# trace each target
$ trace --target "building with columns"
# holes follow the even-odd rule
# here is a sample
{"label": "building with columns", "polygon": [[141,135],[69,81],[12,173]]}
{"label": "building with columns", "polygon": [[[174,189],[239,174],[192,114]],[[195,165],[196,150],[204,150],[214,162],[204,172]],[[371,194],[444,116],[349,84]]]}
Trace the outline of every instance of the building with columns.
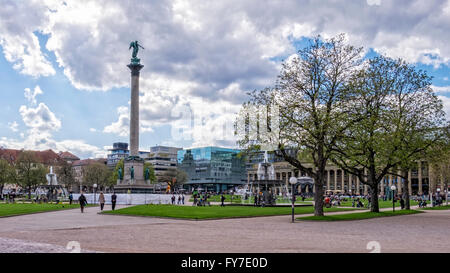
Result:
{"label": "building with columns", "polygon": [[[330,164],[326,166],[326,181],[325,186],[327,192],[349,194],[364,195],[368,195],[368,186],[361,183],[357,177],[344,171],[335,165]],[[409,175],[411,182],[409,185],[409,192],[413,195],[426,195],[430,192],[430,188],[434,192],[437,187],[444,189],[443,179],[437,178],[430,183],[430,173],[433,173],[429,169],[426,161],[419,161],[418,167],[409,171]],[[273,156],[268,159],[272,160],[276,175],[275,179],[285,181],[288,186],[289,178],[293,176],[298,177],[307,176],[307,174],[302,172],[287,162],[277,159]],[[379,191],[382,195],[387,194],[392,185],[396,185],[399,194],[403,193],[399,183],[404,183],[405,180],[395,175],[388,175],[380,182]],[[249,160],[250,164],[247,165],[247,182],[258,180],[257,172],[258,168],[258,163]],[[305,163],[306,168],[311,168],[314,166],[310,163]],[[311,191],[307,187],[305,191]]]}

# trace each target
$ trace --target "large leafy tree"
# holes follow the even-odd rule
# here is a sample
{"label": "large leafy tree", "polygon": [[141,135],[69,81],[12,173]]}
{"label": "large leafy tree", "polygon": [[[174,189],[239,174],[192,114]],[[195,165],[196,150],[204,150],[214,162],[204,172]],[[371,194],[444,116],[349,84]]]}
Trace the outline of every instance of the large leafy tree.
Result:
{"label": "large leafy tree", "polygon": [[4,159],[0,159],[0,196],[3,196],[3,189],[5,184],[15,184],[16,182],[16,175],[14,167],[10,165],[8,161]]}
{"label": "large leafy tree", "polygon": [[56,171],[58,182],[62,184],[68,189],[72,189],[73,185],[76,183],[75,178],[74,169],[73,171],[72,165],[65,161],[64,160]]}
{"label": "large leafy tree", "polygon": [[105,164],[97,163],[92,163],[88,165],[83,167],[83,184],[91,187],[95,184],[97,184],[98,189],[101,190],[113,186],[114,184],[111,178],[112,175],[111,172]]}
{"label": "large leafy tree", "polygon": [[421,158],[432,145],[436,143],[440,137],[440,129],[444,124],[445,119],[441,101],[437,98],[430,87],[432,79],[423,71],[418,70],[401,60],[395,60],[381,56],[369,59],[359,73],[354,76],[348,87],[352,97],[350,101],[351,111],[348,112],[349,119],[354,121],[340,137],[334,150],[332,160],[347,172],[356,175],[362,183],[369,186],[371,201],[371,212],[379,212],[378,196],[379,192],[379,184],[384,176],[391,173],[397,175],[398,170],[402,170],[404,175],[415,161]]}
{"label": "large leafy tree", "polygon": [[170,190],[173,191],[176,187],[181,185],[188,181],[188,177],[187,173],[181,170],[177,169],[169,169],[163,173],[159,178],[160,183],[161,182],[165,182],[170,186]]}
{"label": "large leafy tree", "polygon": [[119,175],[118,173],[120,168],[122,173],[122,179],[124,176],[124,159],[121,159],[116,165],[112,174],[112,182],[117,183],[117,182],[119,179]]}
{"label": "large leafy tree", "polygon": [[[243,105],[243,110],[238,117],[242,122],[237,122],[237,130],[240,146],[248,149],[252,146],[263,146],[268,143],[275,144],[275,148],[285,160],[298,169],[315,179],[315,216],[323,216],[323,198],[326,175],[325,167],[331,155],[332,150],[343,132],[353,121],[349,119],[347,113],[349,106],[348,101],[349,97],[347,84],[356,72],[362,60],[362,48],[357,48],[346,43],[344,34],[333,38],[325,40],[317,37],[311,41],[310,45],[299,51],[297,55],[284,62],[277,84],[274,88],[268,88],[251,93],[251,100]],[[251,122],[252,115],[270,120],[268,127],[265,123]],[[313,164],[313,168],[308,168],[304,162],[309,162]],[[253,136],[251,132],[257,131]]]}
{"label": "large leafy tree", "polygon": [[145,179],[145,172],[148,167],[149,171],[149,180],[151,184],[155,183],[157,178],[156,177],[155,171],[153,165],[151,163],[147,162],[145,164],[144,162],[143,172],[143,176]]}
{"label": "large leafy tree", "polygon": [[47,184],[46,176],[47,172],[47,168],[39,162],[38,164],[38,160],[34,153],[30,151],[24,151],[20,153],[20,154],[17,160],[16,166],[17,174],[17,181],[20,186],[28,190],[28,198],[31,199],[31,190],[38,185]]}

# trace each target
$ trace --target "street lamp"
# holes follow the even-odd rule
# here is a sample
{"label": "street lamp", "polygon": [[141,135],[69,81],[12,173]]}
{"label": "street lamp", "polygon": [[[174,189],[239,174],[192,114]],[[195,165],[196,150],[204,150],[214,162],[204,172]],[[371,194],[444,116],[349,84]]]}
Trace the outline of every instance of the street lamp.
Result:
{"label": "street lamp", "polygon": [[96,204],[96,192],[97,184],[93,184],[94,192],[94,204]]}
{"label": "street lamp", "polygon": [[289,179],[289,182],[291,185],[292,204],[292,223],[294,223],[294,214],[295,202],[295,198],[294,185],[297,184],[297,178],[293,176]]}
{"label": "street lamp", "polygon": [[395,212],[395,193],[396,187],[397,186],[393,185],[391,186],[392,194],[393,199],[392,197],[393,203],[393,212]]}

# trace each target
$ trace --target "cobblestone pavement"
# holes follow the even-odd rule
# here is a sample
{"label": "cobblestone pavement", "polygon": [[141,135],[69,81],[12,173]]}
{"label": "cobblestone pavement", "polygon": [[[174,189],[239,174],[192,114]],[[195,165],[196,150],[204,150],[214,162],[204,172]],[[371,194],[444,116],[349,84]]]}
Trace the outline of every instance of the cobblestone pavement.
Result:
{"label": "cobblestone pavement", "polygon": [[[30,251],[57,252],[66,251],[65,247],[69,241],[78,241],[82,249],[104,252],[219,252],[343,252],[371,252],[369,247],[373,241],[380,246],[380,252],[450,252],[450,211],[430,211],[420,214],[392,217],[387,217],[355,221],[327,222],[299,221],[292,224],[290,215],[282,216],[230,219],[201,221],[166,219],[150,217],[140,217],[105,215],[98,215],[99,208],[87,208],[82,215],[79,210],[69,210],[5,218],[0,218],[0,248],[6,252],[25,252]],[[21,241],[8,241],[8,239],[16,239]]]}
{"label": "cobblestone pavement", "polygon": [[43,243],[39,243],[31,241],[27,241],[16,239],[4,238],[0,238],[0,253],[69,253],[74,252],[83,253],[96,252],[94,251],[90,251],[79,249],[78,250],[74,244],[68,243],[68,246],[64,247],[57,245]]}

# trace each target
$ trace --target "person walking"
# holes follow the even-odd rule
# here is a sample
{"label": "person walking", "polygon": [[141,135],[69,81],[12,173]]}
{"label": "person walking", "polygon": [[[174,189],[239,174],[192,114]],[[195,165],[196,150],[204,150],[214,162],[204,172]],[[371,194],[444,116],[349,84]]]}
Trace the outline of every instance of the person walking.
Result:
{"label": "person walking", "polygon": [[400,196],[400,201],[401,209],[403,210],[405,207],[405,200],[401,197]]}
{"label": "person walking", "polygon": [[72,205],[73,200],[73,196],[72,192],[70,192],[69,197],[69,204]]}
{"label": "person walking", "polygon": [[103,192],[101,191],[99,196],[99,200],[101,211],[103,210],[105,203],[105,198]]}
{"label": "person walking", "polygon": [[175,203],[175,195],[172,195],[171,200],[171,204],[174,205]]}
{"label": "person walking", "polygon": [[177,204],[180,205],[181,203],[181,195],[179,195],[178,198]]}
{"label": "person walking", "polygon": [[81,211],[81,213],[84,213],[84,208],[87,204],[87,202],[86,198],[83,193],[82,191],[81,194],[79,198],[78,199],[80,205]]}
{"label": "person walking", "polygon": [[184,206],[185,202],[185,197],[183,193],[182,198],[182,203]]}
{"label": "person walking", "polygon": [[112,210],[114,211],[115,209],[116,204],[117,196],[114,191],[111,197]]}
{"label": "person walking", "polygon": [[223,194],[221,196],[221,206],[224,207],[224,204],[225,198]]}

